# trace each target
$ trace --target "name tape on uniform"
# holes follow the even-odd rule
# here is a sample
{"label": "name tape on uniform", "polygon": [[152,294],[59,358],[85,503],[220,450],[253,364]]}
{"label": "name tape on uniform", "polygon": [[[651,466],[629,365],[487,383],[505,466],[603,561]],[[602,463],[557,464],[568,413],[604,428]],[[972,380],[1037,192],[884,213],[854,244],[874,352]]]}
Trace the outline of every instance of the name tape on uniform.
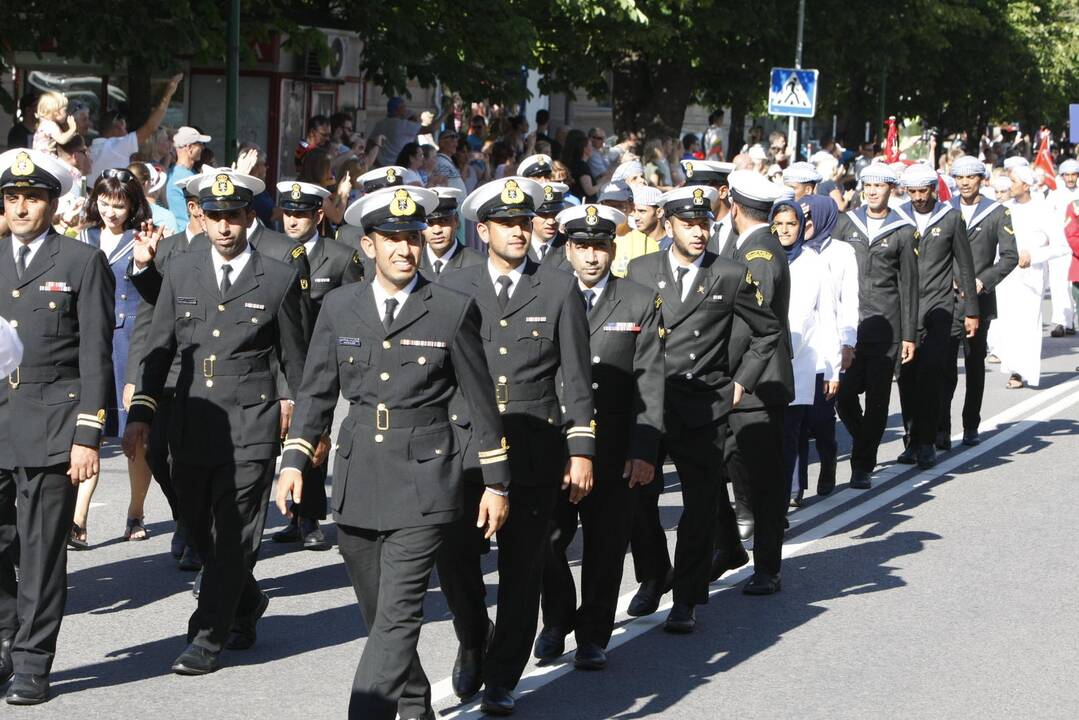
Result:
{"label": "name tape on uniform", "polygon": [[360,338],[346,337],[339,337],[337,341],[337,345],[351,346],[355,346],[357,347],[362,345],[362,341]]}

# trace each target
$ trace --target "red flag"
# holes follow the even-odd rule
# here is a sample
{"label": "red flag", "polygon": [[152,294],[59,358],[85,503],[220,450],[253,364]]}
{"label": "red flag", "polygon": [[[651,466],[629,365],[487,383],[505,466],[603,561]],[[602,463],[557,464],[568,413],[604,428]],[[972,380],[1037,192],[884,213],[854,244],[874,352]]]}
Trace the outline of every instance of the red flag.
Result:
{"label": "red flag", "polygon": [[1056,190],[1055,172],[1049,147],[1051,132],[1046,128],[1042,128],[1039,133],[1040,137],[1040,145],[1033,164],[1033,167],[1042,169],[1044,173],[1044,182],[1045,186],[1052,190]]}
{"label": "red flag", "polygon": [[883,149],[886,162],[893,163],[899,161],[899,147],[898,130],[895,117],[891,115],[886,122],[887,130],[886,137]]}

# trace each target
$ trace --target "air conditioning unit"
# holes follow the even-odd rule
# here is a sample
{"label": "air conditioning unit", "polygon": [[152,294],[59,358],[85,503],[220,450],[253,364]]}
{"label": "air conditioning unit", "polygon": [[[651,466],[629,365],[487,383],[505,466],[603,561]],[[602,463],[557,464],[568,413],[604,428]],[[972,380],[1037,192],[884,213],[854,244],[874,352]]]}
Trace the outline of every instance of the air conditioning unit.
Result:
{"label": "air conditioning unit", "polygon": [[344,81],[349,74],[348,70],[350,38],[342,35],[327,33],[326,40],[329,47],[330,56],[328,65],[323,65],[318,52],[314,50],[308,50],[304,57],[304,74],[308,77],[331,81]]}

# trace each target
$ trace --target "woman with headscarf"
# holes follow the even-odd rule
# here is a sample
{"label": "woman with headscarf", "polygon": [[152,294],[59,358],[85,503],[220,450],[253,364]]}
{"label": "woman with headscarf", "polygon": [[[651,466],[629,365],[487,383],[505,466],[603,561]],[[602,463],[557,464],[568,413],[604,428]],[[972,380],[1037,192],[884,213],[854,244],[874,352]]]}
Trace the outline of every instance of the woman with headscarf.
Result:
{"label": "woman with headscarf", "polygon": [[[836,331],[841,347],[840,370],[847,370],[853,359],[859,316],[859,286],[857,260],[851,244],[830,237],[840,215],[834,199],[826,196],[809,194],[800,199],[800,206],[805,216],[806,225],[805,234],[807,246],[816,251],[827,267],[833,292],[836,318]],[[826,367],[823,357],[818,353],[817,377],[814,401],[808,422],[808,435],[814,438],[820,465],[817,487],[817,495],[829,495],[835,487],[837,458],[835,397],[826,397],[824,375]],[[808,463],[808,442],[802,444],[801,463]]]}
{"label": "woman with headscarf", "polygon": [[798,201],[782,200],[775,203],[770,214],[771,230],[785,250],[790,271],[790,300],[788,314],[794,376],[795,396],[784,415],[783,457],[792,495],[792,504],[799,505],[807,485],[808,423],[815,396],[818,362],[824,364],[825,396],[832,399],[838,391],[840,368],[840,344],[836,330],[835,297],[826,263],[819,254],[805,243],[806,218]]}

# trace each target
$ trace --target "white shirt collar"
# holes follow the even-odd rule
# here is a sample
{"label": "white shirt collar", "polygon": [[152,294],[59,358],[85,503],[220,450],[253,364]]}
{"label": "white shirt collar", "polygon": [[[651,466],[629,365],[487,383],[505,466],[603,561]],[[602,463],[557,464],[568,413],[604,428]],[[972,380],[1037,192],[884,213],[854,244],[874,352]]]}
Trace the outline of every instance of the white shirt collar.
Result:
{"label": "white shirt collar", "polygon": [[211,243],[211,257],[218,285],[220,285],[222,278],[222,267],[227,262],[231,268],[229,277],[232,284],[236,283],[237,279],[250,260],[252,253],[252,248],[250,243],[246,243],[244,250],[235,257],[227,261],[220,254],[216,248]]}
{"label": "white shirt collar", "polygon": [[510,277],[511,284],[508,290],[508,295],[511,296],[519,283],[527,260],[522,260],[520,264],[515,268],[505,273],[495,268],[491,260],[488,258],[487,269],[497,295],[499,287],[497,282],[498,278],[504,274]]}
{"label": "white shirt collar", "polygon": [[256,216],[252,222],[247,228],[248,232],[248,236],[256,232],[261,226],[261,224],[257,216]]}
{"label": "white shirt collar", "polygon": [[441,261],[444,267],[453,258],[456,253],[459,245],[455,239],[445,254],[441,257],[436,256],[430,247],[431,246],[425,244],[425,250],[428,260],[433,268],[435,261]]}
{"label": "white shirt collar", "polygon": [[378,313],[380,319],[385,316],[386,302],[390,297],[392,297],[398,301],[394,316],[395,318],[399,316],[403,306],[414,289],[418,281],[418,273],[408,285],[395,293],[391,296],[385,289],[376,277],[370,282]]}
{"label": "white shirt collar", "polygon": [[[27,245],[30,249],[29,253],[26,258],[26,267],[29,267],[37,251],[42,245],[48,234],[48,229]],[[18,262],[19,248],[24,244],[16,238],[13,233],[11,236],[12,250],[15,261]]]}
{"label": "white shirt collar", "polygon": [[695,278],[698,273],[704,258],[704,253],[697,257],[690,265],[682,266],[674,256],[673,248],[667,252],[672,276],[677,278],[677,274],[676,270],[680,267],[687,267],[688,271],[683,278],[681,299],[684,301],[687,296]]}
{"label": "white shirt collar", "polygon": [[583,293],[588,290],[594,291],[594,295],[593,306],[598,302],[609,281],[610,275],[610,271],[594,285],[590,288],[586,287],[578,278],[578,288]]}
{"label": "white shirt collar", "polygon": [[308,240],[303,243],[307,256],[310,257],[313,251],[315,246],[319,239],[319,235],[317,231],[311,234],[311,236]]}
{"label": "white shirt collar", "polygon": [[536,235],[534,234],[530,241],[532,248],[537,255],[545,259],[545,255],[541,254],[541,248],[548,246],[547,252],[551,252],[552,247],[550,247],[554,239],[553,237],[550,242],[544,242],[536,239]]}
{"label": "white shirt collar", "polygon": [[192,233],[190,226],[185,226],[184,232],[187,240],[188,244],[195,238],[198,233]]}
{"label": "white shirt collar", "polygon": [[740,249],[748,237],[753,233],[762,228],[767,228],[769,227],[767,223],[760,223],[762,224],[755,225],[748,229],[737,237],[736,244],[736,249]]}

